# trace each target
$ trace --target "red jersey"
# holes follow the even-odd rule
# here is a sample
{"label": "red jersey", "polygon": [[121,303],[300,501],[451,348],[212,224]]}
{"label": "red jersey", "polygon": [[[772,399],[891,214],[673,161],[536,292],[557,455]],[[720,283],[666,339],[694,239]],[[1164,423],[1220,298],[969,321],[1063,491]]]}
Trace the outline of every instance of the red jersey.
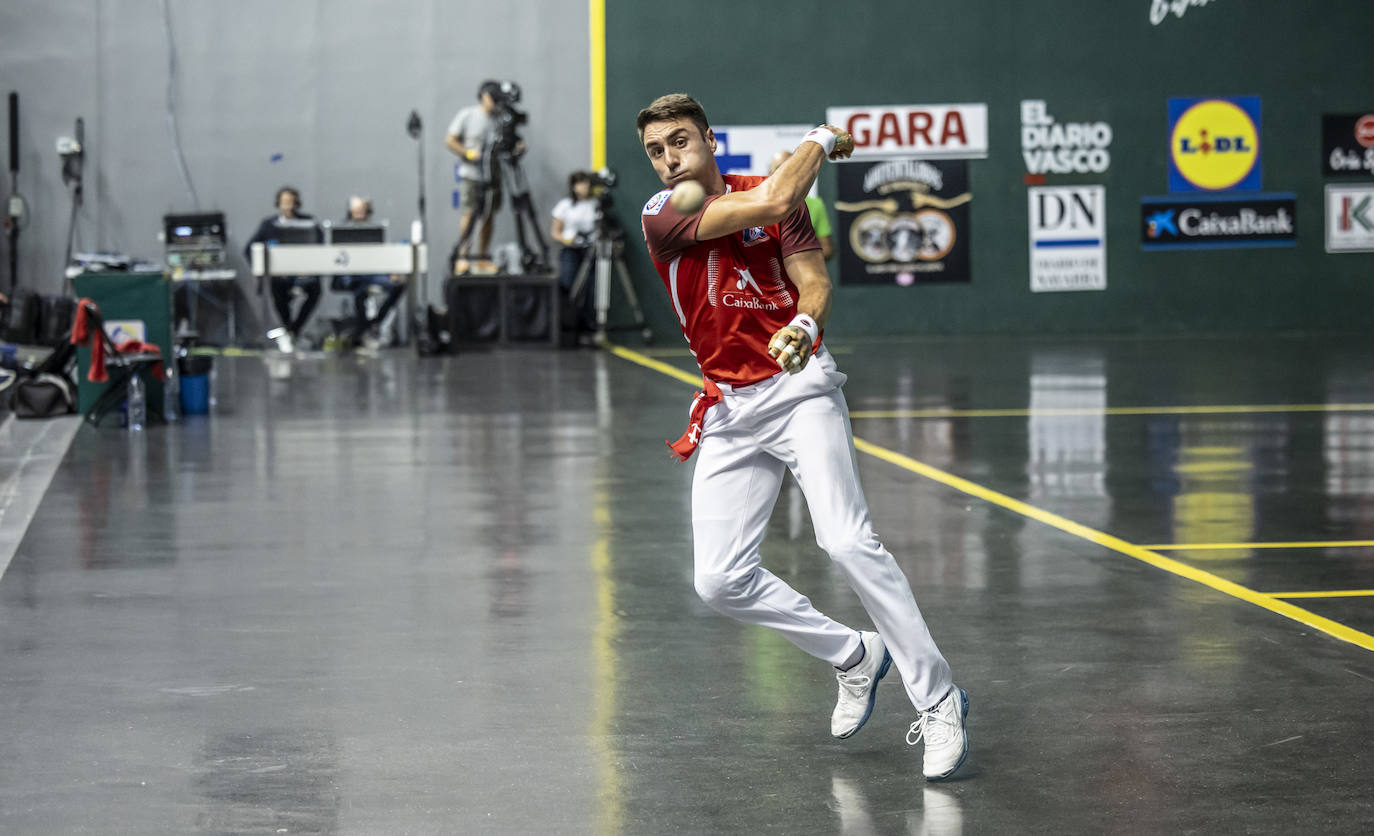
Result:
{"label": "red jersey", "polygon": [[[665,285],[684,334],[705,378],[730,385],[749,385],[779,374],[778,363],[767,354],[768,342],[777,330],[789,324],[797,312],[798,290],[783,267],[783,260],[794,253],[820,248],[804,202],[780,224],[749,228],[715,239],[697,242],[696,231],[705,206],[720,195],[708,196],[702,210],[686,218],[669,204],[670,190],[662,190],[647,202],[642,212],[642,229],[648,250]],[[723,175],[727,191],[744,191],[758,186],[766,178],[753,176]]]}

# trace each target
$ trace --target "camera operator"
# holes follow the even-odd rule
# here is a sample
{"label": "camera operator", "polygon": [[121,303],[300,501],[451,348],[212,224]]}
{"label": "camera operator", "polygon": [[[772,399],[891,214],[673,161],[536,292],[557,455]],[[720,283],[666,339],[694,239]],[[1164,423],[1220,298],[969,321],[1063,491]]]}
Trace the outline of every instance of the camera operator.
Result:
{"label": "camera operator", "polygon": [[[491,273],[495,269],[490,253],[494,214],[502,205],[502,174],[497,156],[493,152],[502,132],[499,110],[504,96],[500,83],[488,79],[478,89],[478,103],[461,109],[449,124],[445,147],[462,160],[460,167],[461,181],[459,185],[460,209],[459,242],[454,268],[456,274],[471,272]],[[473,224],[478,224],[476,265],[469,258]],[[512,150],[517,155],[523,151],[523,144],[517,142]]]}
{"label": "camera operator", "polygon": [[570,296],[574,282],[583,263],[592,254],[601,214],[599,203],[592,193],[593,175],[586,171],[574,171],[568,178],[569,193],[554,206],[552,213],[552,237],[563,245],[559,260],[559,283],[566,297],[574,305],[577,312],[576,327],[579,337],[595,330],[594,293],[590,283],[583,285],[580,302]]}

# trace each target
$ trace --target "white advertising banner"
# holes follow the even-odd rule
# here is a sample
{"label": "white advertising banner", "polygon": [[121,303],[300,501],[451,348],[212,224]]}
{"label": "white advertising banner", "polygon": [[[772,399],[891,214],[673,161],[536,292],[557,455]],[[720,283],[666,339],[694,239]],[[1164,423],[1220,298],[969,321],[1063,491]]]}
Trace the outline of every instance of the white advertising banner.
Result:
{"label": "white advertising banner", "polygon": [[1330,253],[1347,252],[1374,252],[1374,185],[1350,184],[1328,184],[1325,189],[1326,199],[1326,251]]}
{"label": "white advertising banner", "polygon": [[1030,283],[1032,292],[1104,290],[1106,285],[1105,222],[1105,186],[1056,186],[1028,188],[1029,203]]}
{"label": "white advertising banner", "polygon": [[851,159],[858,161],[888,158],[941,159],[984,158],[988,152],[987,105],[982,103],[849,107],[832,107],[827,109],[827,123],[848,131],[854,138],[855,150]]}
{"label": "white advertising banner", "polygon": [[[807,132],[817,126],[805,124],[788,125],[711,126],[717,141],[716,160],[721,173],[756,176],[766,176],[771,159],[778,151],[794,151]],[[817,187],[814,182],[809,193],[813,196],[818,194]]]}

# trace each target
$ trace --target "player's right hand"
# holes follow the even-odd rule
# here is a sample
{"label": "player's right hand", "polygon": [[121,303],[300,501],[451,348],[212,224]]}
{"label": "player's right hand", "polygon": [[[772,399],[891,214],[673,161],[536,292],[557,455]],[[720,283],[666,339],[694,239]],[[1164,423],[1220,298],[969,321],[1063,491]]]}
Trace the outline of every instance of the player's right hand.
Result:
{"label": "player's right hand", "polygon": [[789,325],[778,330],[769,341],[768,354],[775,359],[783,371],[794,374],[802,370],[809,360],[812,347],[810,337],[800,328]]}
{"label": "player's right hand", "polygon": [[829,159],[833,161],[850,158],[855,147],[852,135],[848,132],[835,126],[827,124],[822,126],[836,135],[836,140],[832,151],[829,155]]}

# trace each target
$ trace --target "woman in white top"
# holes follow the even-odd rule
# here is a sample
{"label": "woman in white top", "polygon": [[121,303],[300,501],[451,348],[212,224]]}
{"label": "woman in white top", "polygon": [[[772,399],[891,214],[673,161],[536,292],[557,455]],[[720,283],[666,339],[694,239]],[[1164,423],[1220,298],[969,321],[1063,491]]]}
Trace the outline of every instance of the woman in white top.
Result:
{"label": "woman in white top", "polygon": [[[569,193],[556,204],[552,211],[552,237],[563,245],[559,258],[560,285],[566,294],[570,294],[580,267],[591,254],[597,231],[600,212],[597,200],[592,196],[592,177],[587,171],[575,171],[568,177]],[[579,292],[579,299],[569,299],[577,313],[577,330],[580,336],[595,331],[594,296],[590,274]]]}

